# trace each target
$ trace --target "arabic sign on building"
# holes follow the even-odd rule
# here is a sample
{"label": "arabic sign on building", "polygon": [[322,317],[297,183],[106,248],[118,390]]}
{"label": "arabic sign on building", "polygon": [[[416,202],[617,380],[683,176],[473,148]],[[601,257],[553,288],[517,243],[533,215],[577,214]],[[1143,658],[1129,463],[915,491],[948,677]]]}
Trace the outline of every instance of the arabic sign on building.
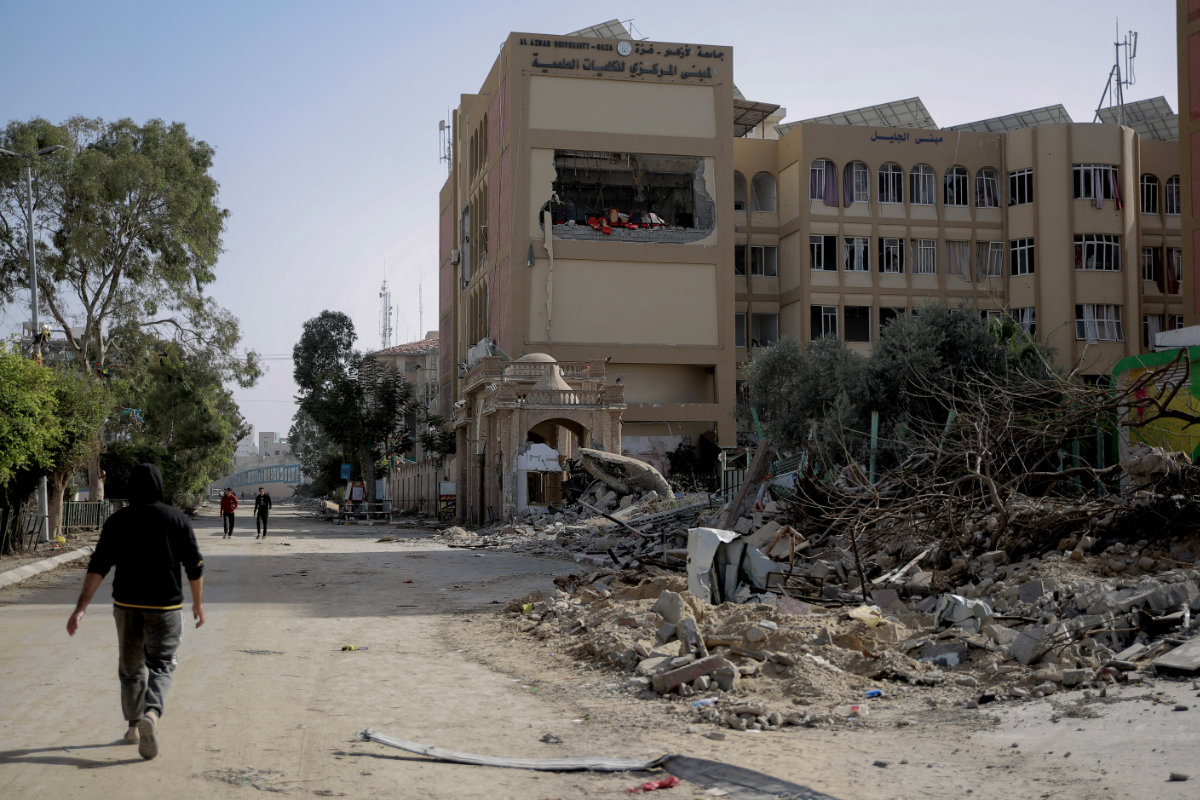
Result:
{"label": "arabic sign on building", "polygon": [[718,65],[726,63],[727,50],[710,46],[676,45],[643,41],[582,40],[521,36],[517,40],[518,45],[529,48],[530,67],[545,73],[574,73],[597,76],[609,75],[638,78],[647,76],[704,82],[719,77]]}

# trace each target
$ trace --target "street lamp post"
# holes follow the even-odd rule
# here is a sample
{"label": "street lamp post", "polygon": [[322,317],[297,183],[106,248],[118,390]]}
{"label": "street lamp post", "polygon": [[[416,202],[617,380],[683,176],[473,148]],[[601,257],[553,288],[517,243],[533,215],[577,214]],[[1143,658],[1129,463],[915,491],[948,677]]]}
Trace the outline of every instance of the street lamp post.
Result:
{"label": "street lamp post", "polygon": [[[41,334],[39,320],[39,306],[34,229],[34,204],[32,178],[34,158],[53,153],[64,148],[64,145],[53,145],[28,154],[18,153],[0,148],[0,155],[26,159],[26,177],[27,199],[26,208],[27,240],[31,297],[32,332],[34,358],[41,361]],[[39,541],[47,542],[49,538],[49,518],[47,480],[45,475],[41,475],[38,486],[38,513],[45,522],[42,527]]]}

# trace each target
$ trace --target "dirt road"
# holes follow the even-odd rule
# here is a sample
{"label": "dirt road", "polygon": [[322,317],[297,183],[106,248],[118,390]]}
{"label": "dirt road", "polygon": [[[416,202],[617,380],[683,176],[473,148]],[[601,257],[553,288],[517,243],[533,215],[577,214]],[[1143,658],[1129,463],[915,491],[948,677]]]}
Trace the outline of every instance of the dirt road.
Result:
{"label": "dirt road", "polygon": [[[256,542],[243,514],[237,538],[225,542],[215,516],[197,520],[197,532],[206,561],[206,626],[186,632],[161,731],[162,753],[149,763],[123,744],[108,579],[73,640],[64,626],[82,579],[83,565],[50,573],[0,593],[0,798],[252,797],[254,789],[306,796],[365,798],[615,798],[647,776],[635,774],[563,774],[445,764],[356,740],[356,732],[368,727],[397,737],[468,752],[527,757],[600,756],[647,758],[670,752],[724,761],[774,774],[841,798],[996,797],[1115,798],[1200,796],[1200,769],[1190,782],[1166,783],[1169,770],[1192,771],[1200,708],[1177,713],[1172,706],[1197,702],[1190,681],[1137,690],[1080,714],[1056,714],[1046,701],[1030,702],[997,712],[895,707],[885,725],[852,731],[798,729],[775,733],[727,732],[723,740],[706,739],[686,703],[635,697],[620,674],[582,665],[550,645],[516,635],[495,617],[503,604],[572,570],[574,564],[502,552],[447,549],[423,532],[328,525],[280,507],[273,516],[272,537]],[[663,794],[664,799],[714,796],[686,783]]]}

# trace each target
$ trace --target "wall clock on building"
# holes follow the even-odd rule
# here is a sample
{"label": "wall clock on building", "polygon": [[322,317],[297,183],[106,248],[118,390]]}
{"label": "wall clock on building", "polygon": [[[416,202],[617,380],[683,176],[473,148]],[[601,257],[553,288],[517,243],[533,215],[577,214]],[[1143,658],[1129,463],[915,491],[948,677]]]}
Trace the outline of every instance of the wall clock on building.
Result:
{"label": "wall clock on building", "polygon": [[629,56],[632,52],[632,44],[626,40],[620,40],[617,45],[617,52],[622,56]]}

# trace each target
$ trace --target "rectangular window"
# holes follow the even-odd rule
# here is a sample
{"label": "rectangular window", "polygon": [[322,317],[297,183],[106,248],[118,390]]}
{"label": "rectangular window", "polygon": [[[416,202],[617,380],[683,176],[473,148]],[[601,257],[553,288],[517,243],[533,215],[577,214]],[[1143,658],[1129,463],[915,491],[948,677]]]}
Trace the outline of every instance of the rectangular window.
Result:
{"label": "rectangular window", "polygon": [[930,239],[918,239],[916,242],[916,261],[913,269],[914,274],[919,274],[932,275],[936,274],[936,240]]}
{"label": "rectangular window", "polygon": [[1182,267],[1182,248],[1167,248],[1167,265],[1169,272],[1168,289],[1168,293],[1177,294],[1181,293]]}
{"label": "rectangular window", "polygon": [[845,342],[871,342],[871,308],[867,306],[846,306],[844,310],[845,332]]}
{"label": "rectangular window", "polygon": [[1179,176],[1173,176],[1167,180],[1165,185],[1164,200],[1164,211],[1166,215],[1180,215],[1181,211],[1180,188],[1180,180]]}
{"label": "rectangular window", "polygon": [[852,202],[869,202],[870,196],[869,186],[870,182],[870,173],[866,165],[862,162],[857,161],[852,163],[851,167],[852,171],[852,194],[851,198]]}
{"label": "rectangular window", "polygon": [[1185,327],[1183,315],[1167,315],[1167,330],[1181,329]]}
{"label": "rectangular window", "polygon": [[946,171],[945,180],[944,205],[949,206],[959,206],[964,207],[969,205],[969,175],[965,168],[960,166],[955,166]]}
{"label": "rectangular window", "polygon": [[747,258],[746,247],[742,245],[735,245],[734,264],[734,270],[735,276],[746,276],[746,262]]}
{"label": "rectangular window", "polygon": [[811,315],[810,334],[813,340],[824,338],[838,338],[838,306],[823,306],[819,305],[811,307],[810,311]]}
{"label": "rectangular window", "polygon": [[1024,169],[1010,172],[1008,177],[1009,181],[1009,205],[1015,205],[1033,203],[1032,169]]}
{"label": "rectangular window", "polygon": [[746,330],[747,316],[745,313],[735,313],[735,347],[742,348],[746,348],[747,336],[747,328]]}
{"label": "rectangular window", "polygon": [[1154,347],[1157,334],[1163,330],[1163,315],[1143,315],[1143,321],[1142,340],[1143,348],[1148,350]]}
{"label": "rectangular window", "polygon": [[993,277],[998,277],[1002,275],[1003,252],[1003,242],[978,242],[976,246],[976,274],[978,279]]}
{"label": "rectangular window", "polygon": [[1113,199],[1118,196],[1117,189],[1117,171],[1115,166],[1095,164],[1075,164],[1073,168],[1073,196],[1077,199]]}
{"label": "rectangular window", "polygon": [[1103,234],[1074,234],[1074,248],[1075,270],[1117,271],[1121,270],[1121,248],[1119,236]]}
{"label": "rectangular window", "polygon": [[1141,247],[1140,254],[1142,281],[1157,282],[1159,278],[1160,258],[1158,248],[1150,247]]}
{"label": "rectangular window", "polygon": [[1035,307],[1021,307],[1013,309],[1013,319],[1020,324],[1027,334],[1034,336],[1036,332],[1036,324]]}
{"label": "rectangular window", "polygon": [[778,328],[778,314],[756,314],[751,314],[751,343],[753,347],[772,345],[778,342],[779,337]]}
{"label": "rectangular window", "polygon": [[999,208],[998,173],[990,167],[980,168],[976,176],[976,204],[978,208]]}
{"label": "rectangular window", "polygon": [[954,275],[969,280],[970,243],[965,241],[947,241],[946,246],[947,255],[946,264],[946,271],[948,275]]}
{"label": "rectangular window", "polygon": [[845,237],[844,242],[844,270],[850,272],[863,272],[869,270],[869,237]]}
{"label": "rectangular window", "polygon": [[837,271],[836,257],[837,236],[810,235],[810,266],[812,270],[822,270]]}
{"label": "rectangular window", "polygon": [[1141,192],[1141,212],[1145,214],[1159,214],[1159,183],[1157,177],[1149,174],[1145,174],[1141,176],[1140,184]]}
{"label": "rectangular window", "polygon": [[1104,341],[1124,341],[1121,317],[1121,306],[1108,304],[1076,304],[1076,340],[1094,343]]}
{"label": "rectangular window", "polygon": [[778,246],[763,246],[751,245],[750,249],[750,272],[751,276],[774,277],[778,275],[777,267],[778,263]]}
{"label": "rectangular window", "polygon": [[886,307],[880,307],[879,312],[879,326],[881,331],[894,319],[906,313],[904,308]]}
{"label": "rectangular window", "polygon": [[880,239],[880,252],[879,269],[881,273],[894,274],[902,274],[904,270],[904,240],[900,238],[884,237]]}
{"label": "rectangular window", "polygon": [[998,321],[1002,320],[1004,316],[1004,311],[997,309],[985,309],[980,312],[981,317],[985,322],[992,321]]}
{"label": "rectangular window", "polygon": [[1014,276],[1033,274],[1034,270],[1034,238],[1022,238],[1010,241],[1010,274]]}

